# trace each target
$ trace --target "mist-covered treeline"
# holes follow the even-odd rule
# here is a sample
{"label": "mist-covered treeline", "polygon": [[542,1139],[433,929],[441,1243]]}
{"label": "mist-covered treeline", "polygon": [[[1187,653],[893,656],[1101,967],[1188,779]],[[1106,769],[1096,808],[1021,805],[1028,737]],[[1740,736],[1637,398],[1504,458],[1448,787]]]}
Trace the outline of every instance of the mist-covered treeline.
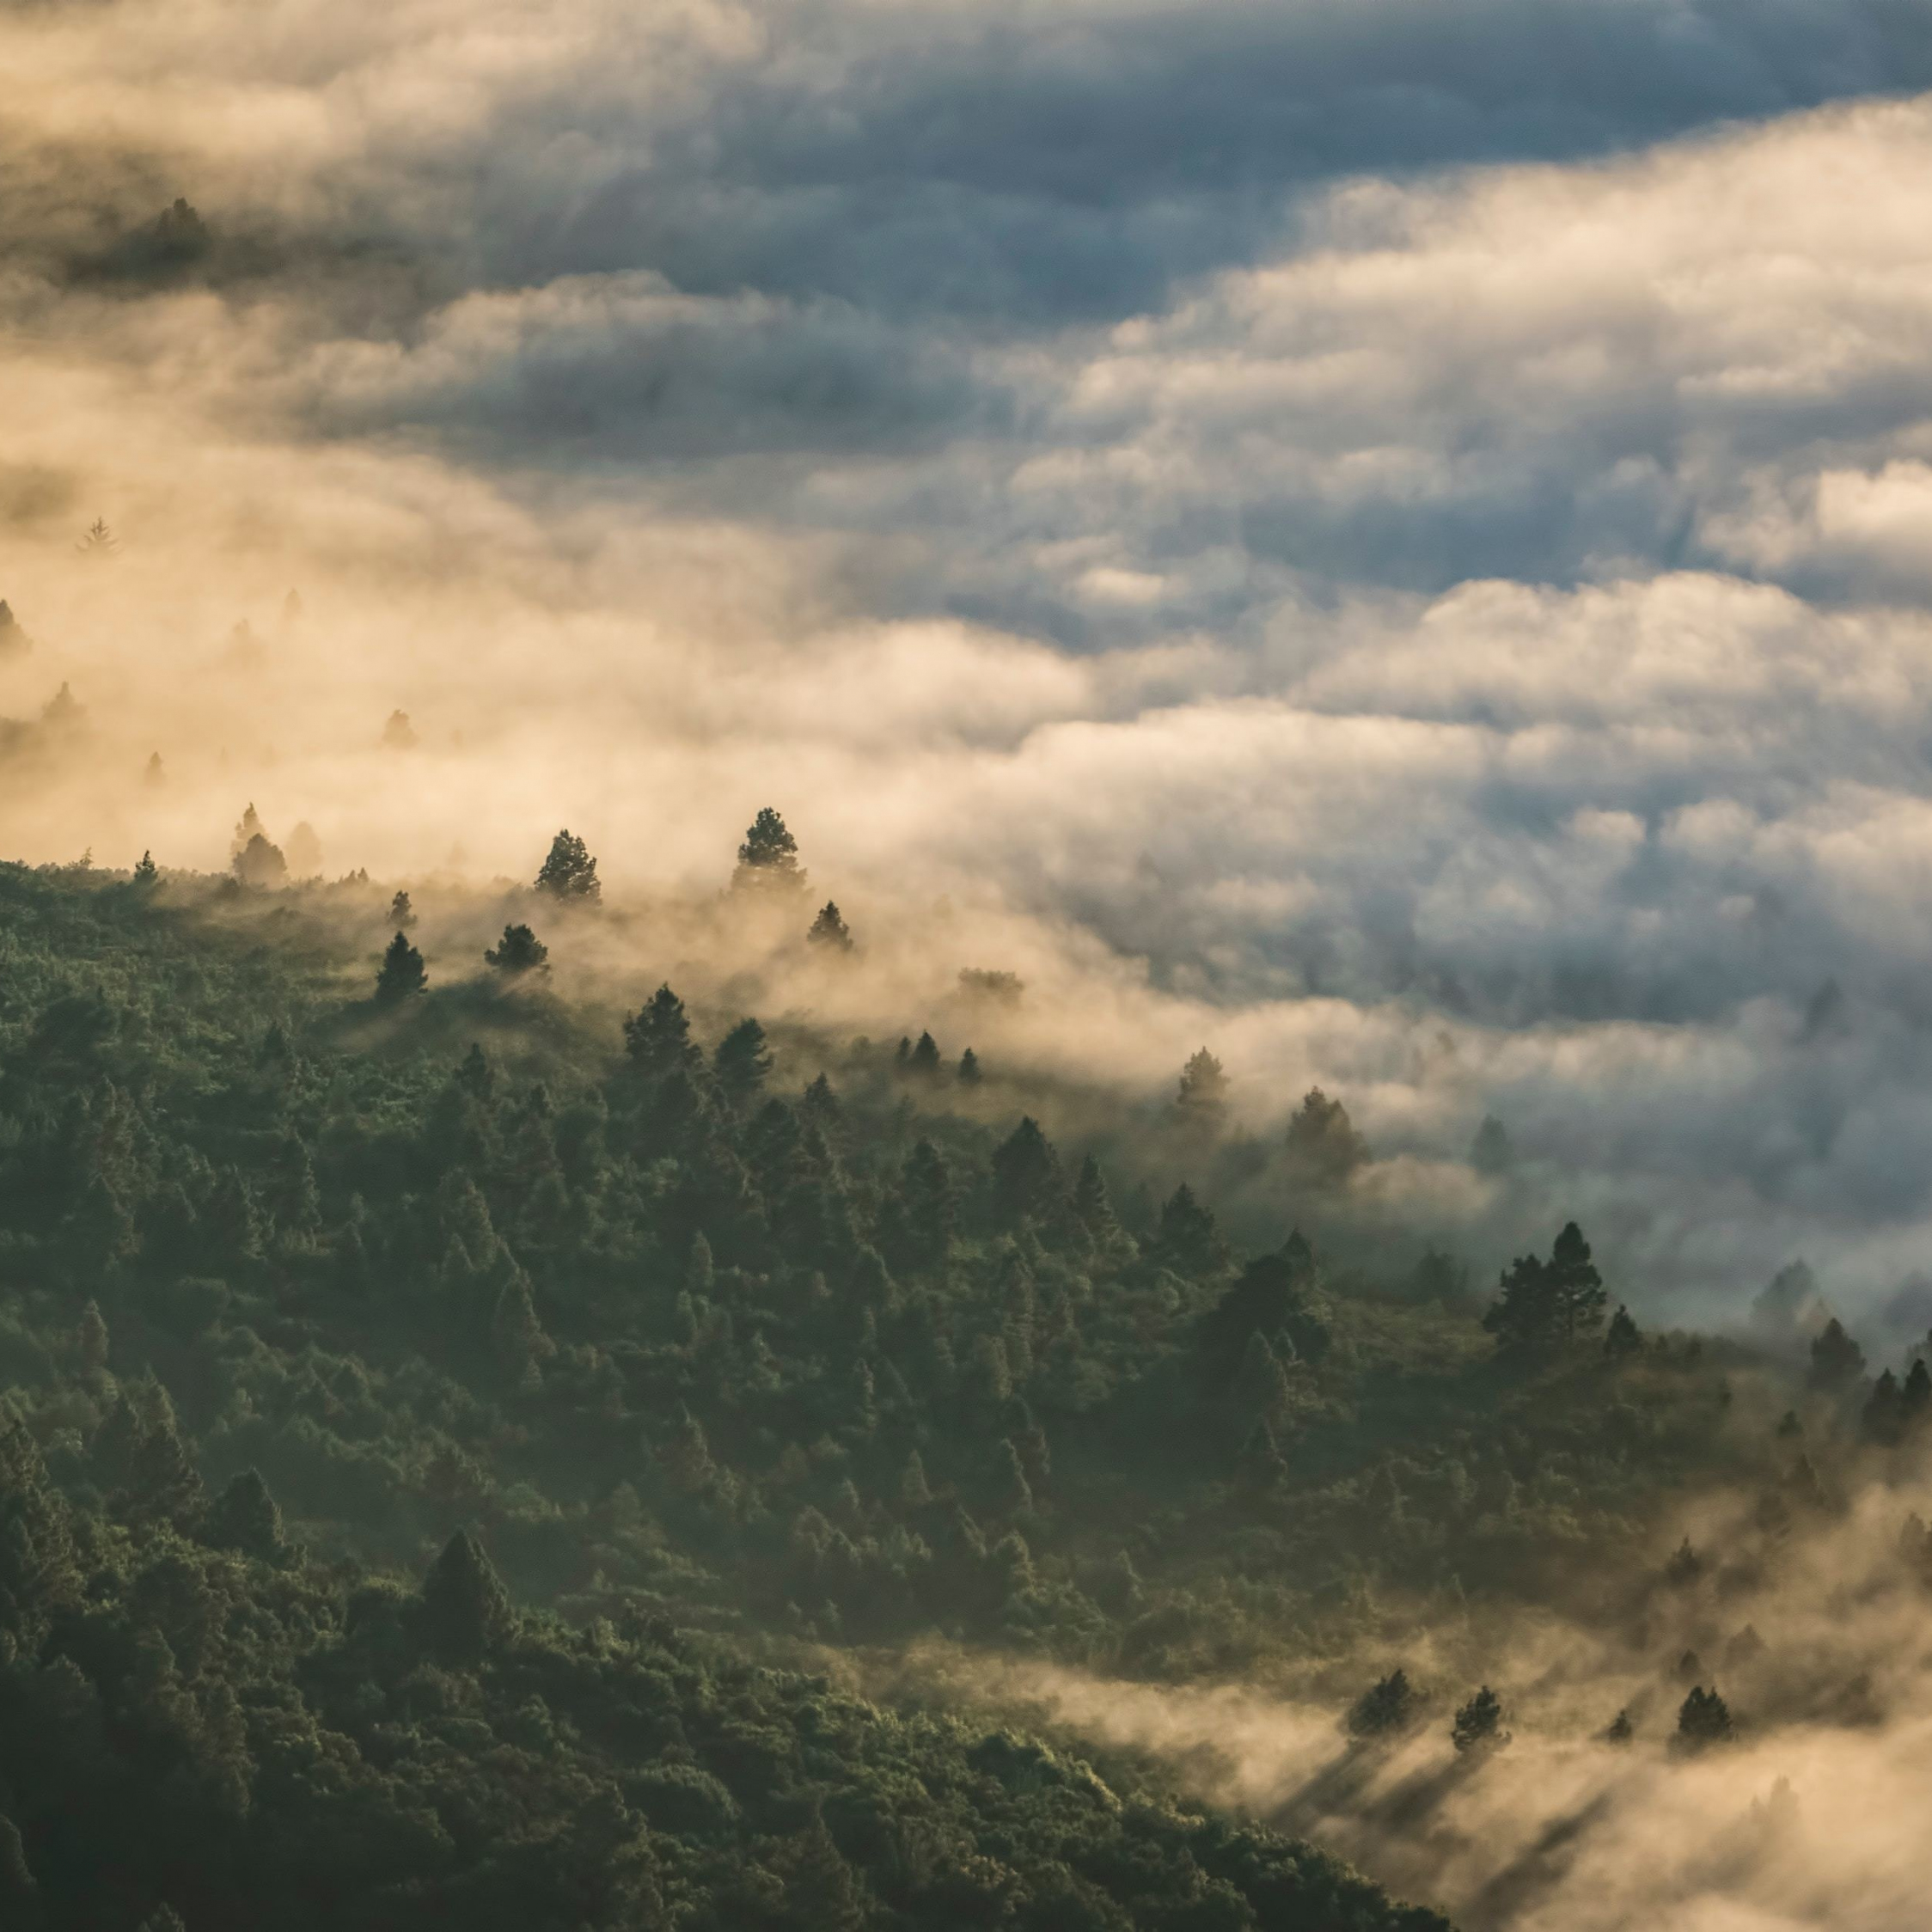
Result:
{"label": "mist-covered treeline", "polygon": [[[1331,1261],[1293,1226],[1367,1157],[1341,1098],[1311,1092],[1264,1170],[1287,1232],[1260,1250],[1229,1241],[1215,1200],[1256,1184],[1213,1055],[1195,1055],[1159,1115],[1110,1117],[1034,1069],[914,1035],[867,1037],[785,1003],[747,1013],[712,962],[705,1002],[559,993],[571,955],[621,945],[643,986],[667,924],[603,906],[593,854],[560,833],[533,888],[464,906],[459,890],[286,883],[281,851],[243,821],[230,876],[0,870],[0,1372],[8,1385],[6,1615],[10,1884],[49,1925],[131,1926],[170,1903],[190,1925],[415,1923],[431,1892],[484,1924],[1383,1923],[1387,1910],[1311,1855],[1131,1795],[1142,1771],[1110,1758],[1104,1774],[954,1718],[881,1715],[795,1673],[826,1670],[916,1708],[1018,1701],[1111,1750],[1170,1747],[1189,1724],[1133,1701],[1241,1683],[1298,1712],[1272,1778],[1189,1775],[1208,1796],[1265,1811],[1494,1924],[1539,1885],[1485,1893],[1463,1868],[1503,1827],[1463,1824],[1458,1862],[1415,1852],[1542,1739],[1684,1777],[1744,1741],[1882,1723],[1916,1693],[1872,1671],[1881,1626],[1862,1611],[1825,1641],[1816,1570],[1837,1537],[1841,1585],[1909,1617],[1927,1558],[1904,1495],[1932,1390],[1922,1362],[1877,1379],[1801,1276],[1771,1298],[1782,1353],[1640,1330],[1573,1222],[1493,1281],[1419,1239],[1398,1268]],[[721,908],[793,932],[798,973],[838,972],[856,950],[845,917],[804,890],[783,820],[761,813]],[[962,1012],[1020,995],[976,969]],[[504,914],[487,946],[438,938]]]}

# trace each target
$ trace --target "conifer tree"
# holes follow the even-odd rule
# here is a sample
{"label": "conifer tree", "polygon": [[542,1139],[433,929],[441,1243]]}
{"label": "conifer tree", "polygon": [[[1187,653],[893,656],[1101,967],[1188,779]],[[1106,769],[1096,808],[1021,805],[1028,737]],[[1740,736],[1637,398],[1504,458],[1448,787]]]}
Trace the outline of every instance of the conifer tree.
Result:
{"label": "conifer tree", "polygon": [[1861,1418],[1861,1428],[1867,1440],[1881,1446],[1895,1446],[1902,1436],[1904,1427],[1903,1395],[1897,1378],[1889,1367],[1880,1374],[1868,1397]]}
{"label": "conifer tree", "polygon": [[450,1538],[425,1578],[420,1598],[425,1631],[433,1649],[449,1662],[468,1663],[479,1660],[509,1631],[514,1615],[506,1588],[486,1552],[468,1531],[459,1531]]}
{"label": "conifer tree", "polygon": [[1532,1354],[1550,1352],[1596,1333],[1608,1295],[1577,1223],[1571,1221],[1560,1232],[1548,1263],[1532,1256],[1519,1258],[1501,1277],[1500,1297],[1483,1318],[1483,1326],[1496,1337],[1500,1349]]}
{"label": "conifer tree", "polygon": [[527,1275],[512,1262],[498,1292],[492,1316],[491,1339],[498,1360],[512,1376],[528,1379],[539,1370],[541,1363],[555,1354],[555,1346],[541,1324]]}
{"label": "conifer tree", "polygon": [[399,1004],[426,990],[428,981],[423,956],[400,930],[385,952],[376,981],[376,1000],[382,1005]]}
{"label": "conifer tree", "polygon": [[1189,1059],[1181,1074],[1175,1104],[1177,1114],[1185,1123],[1203,1127],[1217,1126],[1226,1116],[1229,1083],[1221,1062],[1204,1045]]}
{"label": "conifer tree", "polygon": [[760,1097],[773,1065],[764,1029],[755,1018],[744,1018],[728,1032],[718,1043],[713,1053],[713,1073],[719,1090],[731,1106],[741,1113],[749,1111]]}
{"label": "conifer tree", "polygon": [[1245,1439],[1240,1454],[1237,1473],[1241,1487],[1252,1495],[1261,1495],[1274,1493],[1287,1481],[1289,1472],[1274,1431],[1265,1419],[1256,1422]]}
{"label": "conifer tree", "polygon": [[1350,1121],[1343,1103],[1312,1087],[1288,1125],[1286,1145],[1291,1174],[1301,1184],[1317,1188],[1338,1188],[1372,1158],[1368,1147]]}
{"label": "conifer tree", "polygon": [[84,1369],[95,1372],[105,1369],[108,1362],[110,1348],[109,1331],[96,1302],[91,1298],[84,1306],[76,1334],[76,1353]]}
{"label": "conifer tree", "polygon": [[624,1031],[627,1052],[633,1068],[648,1078],[661,1079],[676,1072],[689,1071],[701,1058],[700,1049],[690,1040],[690,1027],[683,1003],[667,985],[662,985],[640,1011],[625,1022]]}
{"label": "conifer tree", "polygon": [[150,888],[158,883],[159,871],[152,857],[151,851],[144,850],[140,859],[132,870],[132,882],[136,886],[144,889]]}
{"label": "conifer tree", "polygon": [[1161,1208],[1152,1248],[1163,1263],[1184,1277],[1201,1278],[1220,1269],[1228,1256],[1212,1211],[1200,1202],[1189,1184],[1183,1182]]}
{"label": "conifer tree", "polygon": [[417,923],[417,916],[413,909],[410,892],[399,889],[394,895],[389,912],[389,921],[395,929],[406,932],[413,929]]}
{"label": "conifer tree", "polygon": [[601,884],[597,877],[596,859],[590,855],[584,840],[565,828],[556,835],[535,880],[536,890],[567,904],[590,906],[601,903]]}
{"label": "conifer tree", "polygon": [[941,1059],[936,1042],[929,1031],[922,1031],[908,1058],[908,1071],[915,1077],[929,1079],[935,1079],[940,1071]]}
{"label": "conifer tree", "polygon": [[1925,1359],[1921,1355],[1914,1358],[1901,1391],[1901,1424],[1907,1433],[1916,1431],[1932,1411],[1932,1373],[1929,1373]]}
{"label": "conifer tree", "polygon": [[1118,1239],[1121,1231],[1113,1210],[1104,1177],[1095,1156],[1091,1152],[1084,1157],[1077,1176],[1073,1197],[1073,1214],[1097,1247],[1105,1248]]}
{"label": "conifer tree", "polygon": [[810,942],[828,952],[848,953],[853,950],[853,938],[835,902],[828,901],[816,915],[807,934]]}
{"label": "conifer tree", "polygon": [[1483,1119],[1472,1140],[1470,1152],[1470,1164],[1481,1173],[1494,1177],[1506,1174],[1513,1165],[1514,1154],[1507,1131],[1503,1122],[1494,1115],[1488,1115]]}
{"label": "conifer tree", "polygon": [[1694,1685],[1686,1697],[1679,1710],[1675,1744],[1683,1752],[1698,1752],[1712,1745],[1729,1742],[1735,1735],[1735,1727],[1729,1708],[1714,1685],[1708,1690],[1701,1685]]}
{"label": "conifer tree", "polygon": [[232,861],[233,876],[244,885],[263,890],[284,884],[290,870],[282,851],[260,832],[252,834]]}
{"label": "conifer tree", "polygon": [[945,1260],[952,1238],[956,1217],[954,1188],[947,1164],[932,1142],[922,1137],[913,1147],[901,1172],[899,1198],[910,1258],[915,1267],[935,1267]]}
{"label": "conifer tree", "polygon": [[963,1052],[957,1067],[957,1077],[961,1084],[970,1086],[981,1084],[984,1078],[981,1061],[975,1049],[969,1046]]}
{"label": "conifer tree", "polygon": [[1813,1387],[1830,1392],[1841,1392],[1856,1384],[1865,1373],[1864,1351],[1836,1316],[1831,1318],[1810,1345],[1810,1379]]}
{"label": "conifer tree", "polygon": [[485,951],[485,962],[507,978],[547,969],[548,950],[527,924],[506,924],[499,945]]}
{"label": "conifer tree", "polygon": [[803,890],[808,880],[798,863],[797,841],[777,811],[767,807],[761,809],[738,850],[737,863],[732,883],[735,889]]}
{"label": "conifer tree", "polygon": [[1508,1742],[1510,1734],[1502,1729],[1502,1708],[1498,1696],[1486,1684],[1456,1711],[1451,1739],[1458,1754],[1482,1752],[1498,1748]]}
{"label": "conifer tree", "polygon": [[1620,1304],[1611,1319],[1605,1335],[1604,1348],[1605,1354],[1613,1360],[1626,1359],[1641,1352],[1642,1346],[1642,1335],[1625,1306]]}
{"label": "conifer tree", "polygon": [[1398,1667],[1361,1694],[1349,1710],[1346,1726],[1352,1735],[1363,1739],[1402,1730],[1412,1721],[1419,1699],[1404,1671]]}
{"label": "conifer tree", "polygon": [[1002,1226],[1011,1227],[1027,1219],[1041,1221],[1053,1219],[1064,1202],[1064,1182],[1057,1155],[1036,1122],[1027,1116],[993,1153],[992,1164],[995,1209]]}
{"label": "conifer tree", "polygon": [[1035,1498],[1017,1447],[1010,1438],[1002,1438],[996,1449],[998,1507],[1008,1515],[1032,1510]]}
{"label": "conifer tree", "polygon": [[207,1538],[216,1547],[233,1550],[272,1562],[281,1562],[288,1550],[280,1510],[260,1471],[251,1467],[234,1476],[210,1507]]}

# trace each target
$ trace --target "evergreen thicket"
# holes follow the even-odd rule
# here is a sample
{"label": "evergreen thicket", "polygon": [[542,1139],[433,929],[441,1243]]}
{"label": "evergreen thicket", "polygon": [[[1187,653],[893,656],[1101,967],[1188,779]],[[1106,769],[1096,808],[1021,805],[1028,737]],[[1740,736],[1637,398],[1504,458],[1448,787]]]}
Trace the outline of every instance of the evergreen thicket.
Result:
{"label": "evergreen thicket", "polygon": [[[365,947],[389,898],[370,885],[360,927],[266,914],[235,885],[0,866],[0,1877],[9,1926],[364,1929],[451,1922],[480,1928],[1266,1925],[1354,1931],[1437,1924],[1269,1832],[1208,1819],[1017,1735],[848,1700],[800,1667],[832,1649],[942,1638],[1154,1679],[1223,1676],[1266,1655],[1351,1648],[1369,1590],[1392,1602],[1547,1601],[1584,1555],[1615,1614],[1700,1596],[1715,1561],[1690,1542],[1660,1565],[1673,1492],[1706,1478],[1760,1496],[1764,1545],[1832,1507],[1845,1457],[1894,1455],[1921,1438],[1932,1394],[1923,1365],[1874,1385],[1842,1327],[1820,1332],[1807,1380],[1746,1427],[1715,1354],[1636,1329],[1573,1222],[1506,1272],[1488,1306],[1439,1250],[1391,1283],[1336,1263],[1297,1232],[1242,1253],[1183,1172],[1217,1132],[1228,1076],[1203,1049],[1122,1171],[946,1061],[930,1032],[897,1051],[654,991],[621,1016],[444,979],[394,926],[370,1009]],[[1416,1681],[1384,1662],[1337,1699],[1360,1749],[1382,1748],[1434,1709],[1470,1764],[1507,1739],[1499,1690]],[[1312,1093],[1294,1116],[1293,1158],[1311,1194],[1343,1187],[1368,1155],[1340,1102]],[[1682,1708],[1683,1749],[1730,1735],[1731,1708],[1700,1684]],[[511,922],[494,966],[527,971],[535,934]],[[1923,1525],[1899,1562],[1932,1574]]]}

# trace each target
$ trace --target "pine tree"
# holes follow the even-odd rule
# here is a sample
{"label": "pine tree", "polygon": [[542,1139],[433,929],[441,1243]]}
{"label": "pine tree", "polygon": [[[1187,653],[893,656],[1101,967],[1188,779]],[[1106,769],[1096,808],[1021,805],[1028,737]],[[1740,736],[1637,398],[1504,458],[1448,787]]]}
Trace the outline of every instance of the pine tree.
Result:
{"label": "pine tree", "polygon": [[260,833],[254,833],[232,860],[232,875],[244,885],[260,889],[271,889],[285,883],[290,871],[282,851]]}
{"label": "pine tree", "polygon": [[938,1078],[941,1065],[941,1057],[935,1041],[929,1031],[922,1031],[908,1060],[908,1071],[915,1077],[931,1079]]}
{"label": "pine tree", "polygon": [[995,1456],[997,1472],[995,1485],[1000,1509],[1009,1515],[1032,1510],[1035,1498],[1017,1447],[1010,1438],[1002,1438],[996,1448]]}
{"label": "pine tree", "polygon": [[1902,1391],[1895,1374],[1888,1367],[1879,1376],[1868,1399],[1861,1418],[1862,1431],[1868,1440],[1882,1446],[1895,1446],[1902,1437],[1904,1421]]}
{"label": "pine tree", "polygon": [[1561,1230],[1547,1263],[1532,1256],[1519,1258],[1501,1277],[1500,1298],[1483,1318],[1483,1327],[1496,1337],[1500,1349],[1528,1354],[1547,1353],[1596,1333],[1608,1295],[1592,1259],[1588,1244],[1574,1220]]}
{"label": "pine tree", "polygon": [[1206,1128],[1218,1126],[1226,1115],[1228,1081],[1221,1062],[1204,1046],[1189,1059],[1180,1076],[1175,1105],[1180,1118],[1188,1124]]}
{"label": "pine tree", "polygon": [[528,1379],[539,1370],[540,1364],[555,1354],[555,1346],[542,1327],[535,1308],[529,1277],[511,1262],[497,1298],[492,1317],[491,1341],[498,1362],[513,1376]]}
{"label": "pine tree", "polygon": [[410,893],[405,890],[398,890],[393,896],[389,914],[390,924],[399,931],[407,932],[413,929],[417,923],[417,916],[413,909]]}
{"label": "pine tree", "polygon": [[485,951],[485,962],[508,978],[547,969],[548,949],[526,924],[506,924],[498,946]]}
{"label": "pine tree", "polygon": [[1241,1451],[1237,1472],[1241,1487],[1252,1495],[1271,1495],[1287,1483],[1289,1472],[1274,1431],[1265,1419],[1256,1421],[1248,1434]]}
{"label": "pine tree", "polygon": [[829,952],[848,953],[853,950],[853,938],[835,902],[828,902],[819,912],[807,934],[809,941]]}
{"label": "pine tree", "polygon": [[1914,1357],[1902,1391],[1901,1398],[1901,1421],[1904,1430],[1909,1434],[1917,1430],[1932,1410],[1932,1373],[1929,1373],[1924,1356]]}
{"label": "pine tree", "polygon": [[978,1085],[984,1079],[981,1061],[974,1049],[969,1046],[963,1053],[957,1067],[957,1079],[963,1085]]}
{"label": "pine tree", "polygon": [[798,864],[797,842],[778,812],[768,807],[761,809],[738,850],[737,868],[732,882],[735,889],[802,890],[808,881]]}
{"label": "pine tree", "polygon": [[822,1817],[815,1817],[810,1826],[786,1841],[774,1862],[784,1880],[784,1903],[778,1923],[798,1932],[859,1932],[869,1918],[861,1883],[840,1852]]}
{"label": "pine tree", "polygon": [[1641,1333],[1624,1305],[1620,1304],[1611,1318],[1605,1338],[1604,1353],[1612,1360],[1626,1359],[1641,1352],[1642,1346]]}
{"label": "pine tree", "polygon": [[767,1047],[766,1031],[755,1018],[746,1018],[729,1031],[713,1051],[713,1073],[719,1089],[731,1106],[741,1114],[749,1111],[760,1097],[773,1067],[773,1057]]}
{"label": "pine tree", "polygon": [[1628,1709],[1621,1709],[1604,1733],[1605,1741],[1614,1746],[1623,1746],[1633,1741],[1634,1728]]}
{"label": "pine tree", "polygon": [[1458,1753],[1479,1752],[1498,1748],[1509,1741],[1510,1733],[1501,1729],[1502,1707],[1497,1695],[1486,1684],[1455,1713],[1451,1738]]}
{"label": "pine tree", "polygon": [[1095,1156],[1090,1152],[1084,1157],[1076,1179],[1073,1197],[1073,1214],[1097,1247],[1104,1248],[1116,1241],[1121,1232],[1111,1205],[1104,1177]]}
{"label": "pine tree", "polygon": [[151,888],[158,883],[159,871],[150,851],[145,850],[132,871],[132,883],[138,887],[144,889]]}
{"label": "pine tree", "polygon": [[1311,1089],[1288,1125],[1286,1143],[1291,1175],[1302,1184],[1316,1188],[1338,1188],[1372,1158],[1367,1146],[1351,1122],[1342,1102],[1329,1098],[1319,1087]]}
{"label": "pine tree", "polygon": [[1692,1687],[1680,1708],[1675,1744],[1683,1752],[1698,1752],[1710,1746],[1731,1741],[1735,1734],[1734,1723],[1727,1705],[1714,1686],[1708,1690],[1700,1684]]}
{"label": "pine tree", "polygon": [[702,1425],[685,1406],[660,1456],[669,1478],[676,1488],[687,1494],[700,1494],[717,1482],[718,1473]]}
{"label": "pine tree", "polygon": [[945,1260],[953,1235],[956,1219],[955,1195],[951,1177],[944,1157],[929,1140],[921,1138],[910,1151],[900,1177],[898,1204],[908,1259],[915,1269],[937,1267]]}
{"label": "pine tree", "polygon": [[1189,1184],[1183,1183],[1161,1208],[1152,1247],[1162,1263],[1185,1278],[1198,1279],[1218,1271],[1226,1263],[1227,1252],[1212,1212],[1200,1202]]}
{"label": "pine tree", "polygon": [[507,1590],[486,1552],[467,1530],[454,1534],[425,1576],[420,1597],[424,1627],[432,1648],[448,1661],[461,1663],[478,1661],[510,1631],[514,1615]]}
{"label": "pine tree", "polygon": [[676,1072],[688,1072],[701,1060],[700,1049],[690,1040],[690,1027],[683,1003],[665,983],[638,1012],[625,1022],[624,1033],[627,1052],[633,1068],[648,1078],[662,1079]]}
{"label": "pine tree", "polygon": [[1035,1120],[1027,1116],[991,1156],[995,1209],[1001,1225],[1011,1228],[1026,1219],[1044,1222],[1056,1216],[1065,1199],[1064,1182],[1057,1154]]}
{"label": "pine tree", "polygon": [[96,1372],[105,1369],[109,1360],[110,1341],[108,1330],[96,1302],[91,1298],[84,1306],[76,1333],[76,1353],[83,1369]]}
{"label": "pine tree", "polygon": [[1232,1396],[1236,1428],[1244,1432],[1258,1420],[1278,1430],[1289,1412],[1293,1399],[1287,1376],[1276,1354],[1264,1336],[1258,1330],[1251,1335],[1234,1382]]}
{"label": "pine tree", "polygon": [[1809,1379],[1813,1387],[1831,1392],[1841,1392],[1856,1384],[1865,1373],[1865,1352],[1836,1317],[1832,1317],[1811,1344]]}
{"label": "pine tree", "polygon": [[399,1004],[427,990],[427,975],[423,956],[399,930],[386,951],[376,977],[375,998],[382,1005]]}
{"label": "pine tree", "polygon": [[231,859],[242,852],[252,839],[257,836],[266,837],[266,828],[252,801],[246,806],[243,815],[233,830],[230,847]]}
{"label": "pine tree", "polygon": [[601,885],[596,874],[596,860],[590,854],[584,841],[565,828],[556,835],[535,880],[536,890],[566,903],[586,907],[601,903]]}
{"label": "pine tree", "polygon": [[1479,1172],[1494,1177],[1507,1173],[1514,1163],[1513,1150],[1505,1124],[1493,1114],[1484,1116],[1472,1140],[1470,1152],[1470,1163]]}
{"label": "pine tree", "polygon": [[233,1477],[210,1507],[206,1539],[216,1547],[233,1550],[272,1562],[280,1562],[288,1550],[280,1510],[260,1471],[251,1467]]}
{"label": "pine tree", "polygon": [[1364,1739],[1402,1730],[1413,1721],[1419,1699],[1404,1671],[1398,1667],[1364,1692],[1350,1708],[1346,1726],[1351,1735]]}

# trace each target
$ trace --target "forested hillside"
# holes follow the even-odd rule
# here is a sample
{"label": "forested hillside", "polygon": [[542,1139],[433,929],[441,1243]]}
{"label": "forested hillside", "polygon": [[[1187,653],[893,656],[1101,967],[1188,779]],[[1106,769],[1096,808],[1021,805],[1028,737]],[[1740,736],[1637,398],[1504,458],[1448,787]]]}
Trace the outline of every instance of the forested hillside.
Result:
{"label": "forested hillside", "polygon": [[[0,1870],[9,1925],[226,1928],[970,1925],[1366,1928],[1428,1924],[1308,1850],[1108,1784],[1073,1759],[951,1715],[881,1713],[808,1674],[827,1649],[930,1638],[1165,1680],[1328,1659],[1337,1695],[1357,1693],[1364,1645],[1434,1605],[1567,1604],[1575,1614],[1632,1617],[1707,1561],[1685,1544],[1673,1582],[1658,1566],[1683,1495],[1720,1482],[1753,1499],[1760,1540],[1825,1503],[1834,1457],[1861,1454],[1862,1366],[1837,1330],[1781,1426],[1783,1392],[1693,1339],[1645,1336],[1614,1304],[1574,1225],[1485,1293],[1433,1250],[1395,1281],[1330,1271],[1302,1235],[1242,1255],[1181,1173],[1141,1191],[1000,1104],[1000,1071],[733,1012],[693,1012],[668,983],[628,1010],[559,1000],[544,969],[596,896],[587,855],[564,844],[489,958],[424,961],[408,902],[360,879],[287,891],[211,879],[0,870],[0,1373],[5,1379]],[[1917,1426],[1924,1368],[1865,1407],[1862,1436],[1894,1443]],[[1336,1104],[1313,1095],[1299,1117],[1305,1151],[1350,1131]],[[1409,1721],[1406,1679],[1357,1707],[1361,1733]],[[1181,1083],[1182,1108],[1214,1097],[1204,1060]],[[804,945],[851,943],[830,908]]]}

